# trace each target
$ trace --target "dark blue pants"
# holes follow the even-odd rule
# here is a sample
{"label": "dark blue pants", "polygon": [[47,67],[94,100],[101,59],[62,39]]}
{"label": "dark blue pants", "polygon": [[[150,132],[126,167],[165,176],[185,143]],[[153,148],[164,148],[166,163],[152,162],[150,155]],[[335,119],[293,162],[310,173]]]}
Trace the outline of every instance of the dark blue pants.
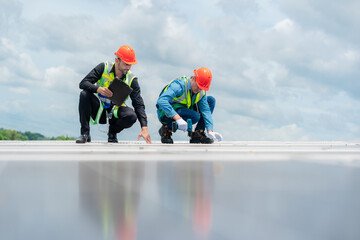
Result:
{"label": "dark blue pants", "polygon": [[[195,130],[205,130],[205,123],[202,114],[198,112],[200,110],[196,109],[192,110],[187,108],[179,108],[175,110],[186,122],[189,119],[191,119],[193,124],[197,124]],[[160,121],[161,122],[166,124],[168,129],[172,129],[172,123],[174,120],[162,114],[160,110],[157,110],[158,117]],[[207,96],[207,101],[209,105],[211,113],[213,113],[215,106],[216,101],[214,97],[210,96]]]}

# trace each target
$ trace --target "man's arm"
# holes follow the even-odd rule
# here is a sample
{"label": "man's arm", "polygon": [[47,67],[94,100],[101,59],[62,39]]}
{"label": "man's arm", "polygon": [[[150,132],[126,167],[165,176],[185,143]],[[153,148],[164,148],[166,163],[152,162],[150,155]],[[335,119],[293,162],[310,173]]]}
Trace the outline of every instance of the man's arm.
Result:
{"label": "man's arm", "polygon": [[147,118],[145,110],[145,105],[141,96],[140,86],[136,77],[132,82],[131,86],[133,90],[130,95],[134,109],[141,126],[141,131],[139,135],[138,136],[138,142],[142,136],[146,142],[146,143],[151,144],[151,139],[150,135],[148,131],[147,122]]}
{"label": "man's arm", "polygon": [[179,83],[180,82],[174,81],[169,85],[169,86],[167,90],[161,94],[157,101],[157,104],[165,114],[166,116],[170,118],[174,118],[176,120],[180,118],[181,118],[173,108],[170,103],[170,101],[174,99],[174,98],[182,95],[184,91],[184,86]]}
{"label": "man's arm", "polygon": [[98,88],[95,84],[101,77],[103,73],[105,66],[105,64],[104,63],[100,63],[85,76],[82,80],[79,85],[80,89],[82,89],[90,92],[95,93],[97,92]]}
{"label": "man's arm", "polygon": [[205,124],[205,128],[209,131],[213,131],[213,121],[211,111],[207,101],[207,96],[205,95],[198,103],[199,110],[203,117]]}
{"label": "man's arm", "polygon": [[134,108],[134,110],[140,123],[141,127],[147,127],[147,118],[145,110],[145,105],[142,97],[141,96],[141,92],[137,77],[132,82],[131,86],[133,90],[130,95],[130,97],[132,101],[132,105]]}

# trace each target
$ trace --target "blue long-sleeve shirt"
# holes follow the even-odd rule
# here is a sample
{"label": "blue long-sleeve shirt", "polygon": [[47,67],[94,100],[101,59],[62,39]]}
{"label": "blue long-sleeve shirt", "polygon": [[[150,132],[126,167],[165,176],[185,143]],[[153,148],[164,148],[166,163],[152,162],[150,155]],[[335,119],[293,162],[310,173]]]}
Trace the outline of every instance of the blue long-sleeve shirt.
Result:
{"label": "blue long-sleeve shirt", "polygon": [[[165,114],[166,116],[171,118],[175,116],[177,113],[174,109],[170,103],[175,97],[179,97],[183,95],[185,90],[185,82],[179,79],[175,80],[169,85],[167,90],[161,94],[157,101],[157,104]],[[205,123],[205,127],[208,131],[209,130],[213,131],[213,122],[211,113],[210,108],[207,101],[207,98],[206,93],[197,104],[197,106],[199,110],[203,117]],[[188,83],[188,90],[189,88],[191,93],[192,93],[190,80]],[[192,102],[194,102],[196,95],[195,93],[192,97]]]}

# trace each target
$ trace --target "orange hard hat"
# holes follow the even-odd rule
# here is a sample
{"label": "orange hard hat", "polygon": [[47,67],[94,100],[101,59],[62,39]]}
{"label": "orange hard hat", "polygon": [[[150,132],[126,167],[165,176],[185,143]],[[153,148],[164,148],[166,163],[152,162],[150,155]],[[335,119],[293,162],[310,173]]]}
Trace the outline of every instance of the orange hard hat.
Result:
{"label": "orange hard hat", "polygon": [[118,57],[123,61],[128,64],[132,65],[137,64],[137,62],[135,56],[135,51],[131,47],[127,45],[124,45],[120,47],[115,54]]}
{"label": "orange hard hat", "polygon": [[199,88],[203,90],[207,91],[209,90],[212,78],[212,76],[211,72],[208,68],[204,67],[201,68],[197,69],[194,70],[194,71],[196,82]]}

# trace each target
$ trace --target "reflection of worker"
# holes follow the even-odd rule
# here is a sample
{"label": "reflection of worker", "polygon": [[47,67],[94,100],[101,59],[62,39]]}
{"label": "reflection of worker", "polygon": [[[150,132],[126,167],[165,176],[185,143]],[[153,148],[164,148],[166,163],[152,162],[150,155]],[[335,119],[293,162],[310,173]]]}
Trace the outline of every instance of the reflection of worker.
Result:
{"label": "reflection of worker", "polygon": [[84,207],[85,213],[89,214],[96,225],[102,228],[104,239],[118,239],[135,240],[137,232],[137,214],[141,191],[144,173],[144,163],[140,162],[84,162],[79,165],[79,186],[81,206]]}
{"label": "reflection of worker", "polygon": [[[190,141],[190,143],[200,143],[211,144],[216,139],[221,142],[222,136],[218,133],[213,131],[213,121],[211,115],[215,106],[215,98],[205,94],[209,90],[212,78],[212,74],[208,68],[203,67],[198,69],[194,70],[194,75],[190,79],[186,77],[182,77],[172,81],[164,87],[157,101],[157,112],[159,120],[163,125],[159,131],[162,143],[173,143],[172,137],[172,122],[176,121],[179,130],[186,131],[188,130],[187,119],[191,119],[193,124],[197,123],[195,130],[192,134]],[[208,136],[204,133],[206,127]]]}
{"label": "reflection of worker", "polygon": [[[76,141],[76,143],[84,143],[91,142],[89,120],[93,124],[106,123],[109,118],[108,142],[118,142],[117,138],[117,134],[126,128],[130,128],[138,119],[141,126],[141,131],[138,138],[143,137],[147,143],[151,143],[151,141],[147,126],[147,117],[145,111],[145,106],[142,98],[140,94],[140,88],[137,77],[132,74],[130,70],[132,65],[137,64],[134,50],[129,46],[125,45],[120,47],[116,53],[115,63],[105,62],[98,65],[81,81],[79,87],[84,90],[80,93],[79,108],[79,112],[81,127],[81,135]],[[113,94],[108,88],[110,84],[115,78],[119,78],[131,87],[133,90],[130,95],[135,111],[124,104],[117,106],[109,99]]]}
{"label": "reflection of worker", "polygon": [[[157,174],[161,201],[164,206],[176,212],[182,211],[181,213],[186,217],[190,217],[193,225],[194,232],[197,236],[197,239],[207,239],[211,231],[212,219],[212,196],[214,184],[215,170],[214,166],[212,162],[163,162],[157,164]],[[189,237],[184,237],[184,239],[194,239]]]}

